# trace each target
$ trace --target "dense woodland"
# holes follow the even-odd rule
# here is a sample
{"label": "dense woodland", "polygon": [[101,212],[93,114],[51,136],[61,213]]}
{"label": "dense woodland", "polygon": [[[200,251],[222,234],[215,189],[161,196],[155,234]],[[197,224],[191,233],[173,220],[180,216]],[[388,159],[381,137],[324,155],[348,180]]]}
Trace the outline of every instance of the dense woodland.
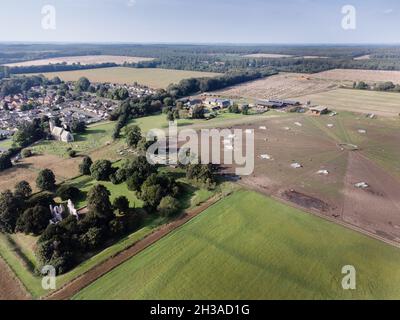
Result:
{"label": "dense woodland", "polygon": [[[151,57],[156,59],[152,61],[124,65],[137,68],[166,68],[184,70],[208,71],[225,73],[235,71],[258,71],[264,68],[273,68],[278,71],[303,72],[309,73],[323,71],[335,68],[344,68],[394,70],[400,70],[400,46],[354,46],[314,45],[304,46],[288,45],[284,46],[270,45],[145,45],[134,44],[118,45],[97,45],[93,44],[71,45],[38,44],[20,45],[14,45],[0,44],[0,64],[65,56],[90,55],[98,55],[103,54]],[[14,67],[6,71],[0,69],[0,78],[5,76],[9,72],[14,74],[40,72],[74,70],[88,68],[113,66],[116,64],[101,64],[89,66],[57,64],[43,67]],[[243,56],[256,53],[269,53],[291,55],[291,58],[249,58]],[[354,60],[354,58],[370,54],[371,59],[363,60]],[[316,56],[324,58],[304,59],[303,56]]]}

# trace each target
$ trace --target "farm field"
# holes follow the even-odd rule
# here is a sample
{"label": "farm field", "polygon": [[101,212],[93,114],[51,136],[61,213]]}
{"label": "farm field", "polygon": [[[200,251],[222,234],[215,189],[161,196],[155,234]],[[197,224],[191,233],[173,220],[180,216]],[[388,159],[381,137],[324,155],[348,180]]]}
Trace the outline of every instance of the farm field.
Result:
{"label": "farm field", "polygon": [[138,68],[116,67],[111,68],[106,68],[70,71],[42,73],[44,75],[49,78],[59,77],[65,81],[75,81],[82,77],[87,77],[92,82],[106,83],[127,84],[136,82],[142,85],[157,89],[164,89],[169,85],[179,83],[181,80],[196,77],[214,77],[220,75],[220,74],[215,73],[179,70],[159,69],[155,68]]}
{"label": "farm field", "polygon": [[265,99],[282,99],[309,94],[323,92],[335,89],[346,82],[335,80],[315,79],[312,75],[293,73],[283,73],[269,77],[238,85],[212,93],[215,94],[232,98]]}
{"label": "farm field", "polygon": [[242,57],[249,58],[287,58],[292,57],[292,55],[278,54],[272,54],[262,53],[258,53],[256,54],[251,54],[245,55]]}
{"label": "farm field", "polygon": [[9,268],[5,261],[0,257],[0,300],[24,300],[29,298],[27,293],[21,287],[12,271]]}
{"label": "farm field", "polygon": [[[37,237],[28,236],[20,233],[9,235],[4,234],[0,232],[0,257],[4,259],[25,286],[31,295],[36,298],[43,296],[49,293],[41,288],[41,278],[35,275],[34,271],[38,264],[34,252],[36,245]],[[57,282],[58,288],[67,283],[88,270],[110,258],[141,240],[171,220],[167,218],[151,214],[145,214],[143,223],[140,229],[125,237],[114,244],[90,257],[75,268],[67,273],[57,277]],[[185,174],[179,170],[173,169],[164,169],[167,170],[174,170],[178,179],[183,185],[183,193],[180,199],[182,210],[192,209],[206,201],[218,192],[223,193],[235,189],[234,187],[227,184],[223,184],[215,190],[211,191],[205,189],[192,187],[188,185],[186,180],[181,177]],[[111,194],[110,198],[112,202],[117,196],[125,196],[130,200],[130,207],[141,208],[143,205],[142,201],[137,198],[135,193],[128,190],[126,183],[118,185],[114,185],[110,182],[98,182],[87,176],[80,176],[65,183],[79,188],[84,193],[88,192],[95,184],[105,185]],[[5,279],[0,279],[0,283],[4,280],[7,285],[11,286],[10,277],[4,270],[4,274],[0,274]],[[76,207],[79,208],[86,206],[86,200],[84,196],[80,201],[75,202]],[[122,162],[118,162],[113,165],[118,167]]]}
{"label": "farm field", "polygon": [[[37,191],[34,182],[39,171],[46,168],[53,170],[59,183],[75,177],[79,175],[78,167],[82,160],[81,156],[88,155],[94,160],[105,159],[116,161],[122,158],[126,157],[126,153],[121,154],[121,150],[125,149],[125,142],[123,137],[117,141],[112,141],[111,138],[115,123],[111,122],[103,122],[89,126],[84,134],[75,135],[75,142],[68,144],[53,140],[45,141],[41,141],[28,148],[36,154],[33,157],[20,160],[18,164],[12,168],[0,173],[0,192],[11,188],[18,182],[22,180],[30,181],[34,191]],[[228,126],[262,119],[266,116],[261,115],[257,116],[245,116],[238,114],[222,113],[214,119],[208,121],[202,120],[178,120],[178,126],[192,128],[196,129],[210,127]],[[135,124],[140,126],[143,133],[155,128],[164,129],[168,128],[168,122],[164,114],[152,116],[131,120],[128,126]],[[69,158],[68,153],[69,147],[78,152],[79,157],[73,158]]]}
{"label": "farm field", "polygon": [[335,110],[344,110],[362,113],[372,113],[383,116],[397,117],[400,113],[400,93],[383,92],[347,89],[338,89],[330,91],[304,95],[306,96],[296,96],[290,97],[305,103],[305,102],[309,101],[313,104],[323,105]]}
{"label": "farm field", "polygon": [[[400,250],[355,232],[313,216],[250,191],[239,191],[211,207],[194,219],[102,277],[76,295],[73,299],[293,299],[394,299],[399,298],[400,273],[397,267],[400,262]],[[346,291],[342,289],[342,266],[353,265],[357,271],[357,290]]]}
{"label": "farm field", "polygon": [[35,185],[35,181],[39,172],[40,171],[47,168],[51,169],[55,173],[57,184],[76,176],[79,175],[78,167],[82,159],[81,158],[63,159],[55,155],[47,154],[40,154],[19,161],[17,165],[0,173],[0,192],[14,187],[15,184],[22,180],[29,181],[34,192],[38,191]]}
{"label": "farm field", "polygon": [[91,64],[111,63],[122,64],[126,62],[129,63],[135,63],[154,60],[153,58],[139,57],[123,56],[101,55],[91,55],[87,56],[70,56],[53,58],[36,60],[27,61],[7,64],[4,66],[13,67],[41,66],[52,64],[57,64],[66,63],[67,65],[76,64],[86,65]]}
{"label": "farm field", "polygon": [[[35,266],[36,262],[34,255],[31,266],[26,263],[32,257],[31,245],[17,240],[26,237],[23,235],[17,234],[12,237],[11,242],[4,234],[0,233],[0,255],[27,289],[34,299],[50,293],[41,287],[41,277],[36,276],[33,272],[32,265]],[[69,282],[80,275],[113,256],[131,246],[153,232],[157,228],[166,222],[165,219],[156,217],[148,217],[142,228],[123,238],[113,245],[103,250],[85,261],[69,272],[57,277],[57,285],[61,286]],[[17,289],[14,280],[13,284],[15,292],[18,293]],[[4,272],[3,277],[7,276]],[[9,275],[7,279],[10,280]]]}
{"label": "farm field", "polygon": [[336,69],[313,74],[314,78],[326,80],[347,81],[353,81],[377,82],[381,82],[390,81],[397,84],[400,84],[400,71],[393,71],[371,70],[347,69]]}
{"label": "farm field", "polygon": [[[297,114],[288,115],[285,117],[271,118],[253,125],[234,127],[242,129],[255,129],[255,169],[253,174],[242,179],[240,183],[246,186],[290,202],[300,207],[332,219],[339,223],[343,222],[362,229],[381,239],[399,243],[400,239],[400,170],[398,142],[400,138],[400,124],[397,120],[385,118],[370,119],[347,112],[341,112],[335,117],[324,116],[320,117]],[[356,188],[355,183],[366,182],[369,187],[365,189]],[[358,150],[353,151],[342,144],[358,146]],[[291,167],[296,163],[301,164],[300,168]]]}

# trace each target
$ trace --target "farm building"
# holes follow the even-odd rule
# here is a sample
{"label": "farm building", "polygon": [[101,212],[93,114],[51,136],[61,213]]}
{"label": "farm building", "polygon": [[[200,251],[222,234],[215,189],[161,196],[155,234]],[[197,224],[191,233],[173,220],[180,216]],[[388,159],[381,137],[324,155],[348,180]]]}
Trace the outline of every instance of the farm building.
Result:
{"label": "farm building", "polygon": [[326,107],[321,106],[318,106],[310,108],[311,113],[314,115],[320,116],[321,115],[327,114],[329,111],[330,110]]}
{"label": "farm building", "polygon": [[219,98],[213,99],[207,98],[205,101],[205,105],[206,105],[209,107],[214,107],[227,108],[232,104],[231,101],[232,100],[224,99],[217,99]]}
{"label": "farm building", "polygon": [[289,100],[260,100],[257,102],[257,106],[260,107],[276,109],[283,108],[290,106],[299,106],[301,102]]}

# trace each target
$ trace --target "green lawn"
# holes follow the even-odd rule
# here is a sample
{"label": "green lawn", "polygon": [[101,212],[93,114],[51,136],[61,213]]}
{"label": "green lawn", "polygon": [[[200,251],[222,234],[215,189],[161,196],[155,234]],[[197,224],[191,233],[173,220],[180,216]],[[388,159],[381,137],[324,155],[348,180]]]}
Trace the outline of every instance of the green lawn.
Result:
{"label": "green lawn", "polygon": [[89,126],[84,134],[80,134],[74,135],[75,141],[71,143],[66,143],[58,141],[53,140],[45,141],[41,141],[30,148],[37,153],[44,154],[51,154],[66,157],[68,156],[68,148],[72,148],[76,151],[84,154],[97,149],[103,147],[112,142],[112,133],[116,123],[110,122],[103,122]]}
{"label": "green lawn", "polygon": [[126,84],[132,84],[135,82],[152,88],[161,89],[165,89],[169,84],[178,84],[181,80],[190,78],[211,77],[215,77],[222,74],[215,73],[192,71],[149,68],[138,68],[117,67],[105,68],[82,70],[57,72],[41,73],[50,79],[51,79],[57,76],[66,81],[76,81],[81,77],[87,77],[92,82]]}
{"label": "green lawn", "polygon": [[[182,227],[96,281],[76,295],[74,299],[400,299],[400,250],[355,232],[282,204],[274,200],[250,191],[239,191],[221,201]],[[341,282],[343,277],[341,270],[344,265],[353,265],[357,272],[357,289],[353,291],[342,290]]]}
{"label": "green lawn", "polygon": [[[54,140],[42,141],[30,147],[34,152],[41,154],[46,154],[57,155],[63,157],[68,157],[68,149],[71,148],[81,154],[87,154],[104,149],[104,156],[110,156],[117,157],[118,150],[124,148],[124,138],[116,141],[112,141],[112,135],[116,122],[102,122],[89,126],[84,134],[74,135],[75,141],[70,144]],[[185,120],[187,119],[178,120],[178,126],[183,127],[190,126],[195,128],[212,126],[229,125],[234,122],[241,121],[245,119],[253,120],[255,116],[245,116],[238,114],[223,113],[214,119],[208,121],[204,120]],[[152,129],[164,129],[168,128],[168,122],[165,114],[161,114],[135,119],[129,122],[128,126],[135,124],[139,126],[144,134]],[[9,144],[3,144],[5,148]]]}
{"label": "green lawn", "polygon": [[126,183],[118,184],[120,185],[115,185],[110,182],[99,182],[93,179],[89,176],[82,176],[68,182],[68,185],[72,185],[80,189],[83,194],[80,200],[75,202],[75,207],[80,208],[85,207],[87,203],[87,194],[90,190],[94,186],[98,184],[105,186],[111,193],[110,197],[110,201],[113,202],[115,198],[121,196],[125,196],[130,202],[130,206],[133,207],[139,208],[143,206],[143,202],[137,198],[135,192],[129,191],[127,187]]}

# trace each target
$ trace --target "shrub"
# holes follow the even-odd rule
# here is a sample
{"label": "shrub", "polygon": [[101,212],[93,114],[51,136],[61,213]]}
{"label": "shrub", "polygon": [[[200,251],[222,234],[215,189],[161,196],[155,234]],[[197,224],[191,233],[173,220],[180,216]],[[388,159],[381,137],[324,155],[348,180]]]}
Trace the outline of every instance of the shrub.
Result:
{"label": "shrub", "polygon": [[70,150],[68,153],[69,157],[74,158],[76,157],[77,153],[75,150]]}
{"label": "shrub", "polygon": [[176,213],[179,209],[179,204],[178,200],[170,196],[163,197],[157,209],[160,213],[162,215],[167,217],[172,215]]}
{"label": "shrub", "polygon": [[83,158],[82,162],[79,166],[79,170],[82,175],[90,175],[91,173],[91,171],[90,170],[93,163],[90,157],[87,156]]}
{"label": "shrub", "polygon": [[33,154],[31,150],[29,149],[23,149],[21,153],[21,156],[24,158],[28,158],[32,156]]}
{"label": "shrub", "polygon": [[60,197],[62,201],[72,200],[76,200],[80,198],[81,192],[78,188],[72,186],[68,186],[62,185],[57,191],[57,196],[59,196]]}
{"label": "shrub", "polygon": [[114,200],[113,205],[114,209],[118,210],[120,214],[126,214],[129,209],[129,201],[125,196],[121,196],[119,197],[118,197]]}

